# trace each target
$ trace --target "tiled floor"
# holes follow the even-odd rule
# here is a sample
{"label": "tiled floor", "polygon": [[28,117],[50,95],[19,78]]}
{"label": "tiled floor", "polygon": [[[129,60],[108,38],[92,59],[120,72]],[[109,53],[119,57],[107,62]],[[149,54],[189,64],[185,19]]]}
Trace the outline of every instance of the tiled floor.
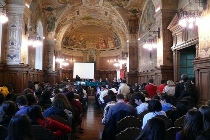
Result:
{"label": "tiled floor", "polygon": [[84,133],[79,135],[80,139],[79,137],[78,140],[99,140],[101,137],[102,132],[104,128],[104,125],[101,124],[102,115],[102,111],[101,110],[96,108],[95,103],[94,97],[92,96],[91,95],[88,99],[88,108],[86,112],[83,117],[82,128],[84,128]]}

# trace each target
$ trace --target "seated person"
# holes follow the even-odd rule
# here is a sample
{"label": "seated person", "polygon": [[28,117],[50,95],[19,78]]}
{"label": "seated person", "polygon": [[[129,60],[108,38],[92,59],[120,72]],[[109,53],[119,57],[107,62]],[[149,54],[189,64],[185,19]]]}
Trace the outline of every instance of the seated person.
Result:
{"label": "seated person", "polygon": [[106,105],[104,109],[102,121],[102,124],[106,124],[107,122],[107,117],[110,106],[117,104],[116,103],[116,97],[115,93],[111,90],[109,90],[108,93],[108,97],[110,100]]}
{"label": "seated person", "polygon": [[28,111],[28,115],[31,121],[31,124],[34,125],[41,125],[46,128],[53,132],[55,135],[56,136],[63,136],[70,133],[73,130],[68,126],[63,124],[50,118],[44,118],[41,111],[41,107],[38,105],[33,105],[29,107]]}
{"label": "seated person", "polygon": [[19,109],[16,113],[15,115],[21,114],[25,114],[26,115],[27,114],[27,110],[29,106],[28,107],[28,102],[26,97],[23,95],[21,95],[16,98],[16,103]]}
{"label": "seated person", "polygon": [[149,113],[148,113],[143,117],[143,121],[142,128],[142,130],[148,121],[149,120],[154,117],[158,115],[162,115],[166,116],[166,114],[163,110],[162,112],[162,107],[161,103],[157,100],[155,99],[153,99],[149,101],[148,108]]}
{"label": "seated person", "polygon": [[136,93],[135,95],[134,93],[133,99],[136,105],[137,105],[136,110],[137,110],[137,114],[139,114],[144,111],[148,109],[148,103],[145,102],[145,96],[141,93]]}
{"label": "seated person", "polygon": [[161,96],[161,100],[160,101],[162,105],[162,110],[166,112],[166,111],[170,110],[174,110],[177,108],[173,106],[170,102],[170,96],[166,94],[162,94]]}

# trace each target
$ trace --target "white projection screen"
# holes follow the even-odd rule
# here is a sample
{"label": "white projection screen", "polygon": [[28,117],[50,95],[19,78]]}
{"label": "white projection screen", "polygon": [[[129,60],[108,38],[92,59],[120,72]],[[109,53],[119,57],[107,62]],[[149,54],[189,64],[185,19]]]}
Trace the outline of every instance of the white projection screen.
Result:
{"label": "white projection screen", "polygon": [[76,76],[77,75],[82,79],[94,79],[94,63],[74,63],[73,73],[73,77],[75,80]]}

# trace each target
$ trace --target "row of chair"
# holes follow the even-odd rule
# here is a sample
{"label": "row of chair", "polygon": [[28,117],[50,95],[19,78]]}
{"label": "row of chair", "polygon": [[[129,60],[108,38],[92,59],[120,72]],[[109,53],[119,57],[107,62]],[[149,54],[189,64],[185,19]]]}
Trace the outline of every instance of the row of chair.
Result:
{"label": "row of chair", "polygon": [[[116,140],[125,140],[130,139],[130,140],[134,139],[135,140],[140,133],[142,124],[142,120],[138,117],[130,116],[128,116],[124,118],[117,122],[117,126],[118,130],[119,131],[121,132],[116,135]],[[155,116],[158,117],[164,120],[166,127],[166,139],[175,140],[176,136],[176,133],[181,130],[184,124],[184,122],[185,116],[183,116],[178,119],[174,122],[174,127],[172,127],[172,120],[167,117],[163,115],[159,115]],[[144,113],[146,114],[145,111]]]}

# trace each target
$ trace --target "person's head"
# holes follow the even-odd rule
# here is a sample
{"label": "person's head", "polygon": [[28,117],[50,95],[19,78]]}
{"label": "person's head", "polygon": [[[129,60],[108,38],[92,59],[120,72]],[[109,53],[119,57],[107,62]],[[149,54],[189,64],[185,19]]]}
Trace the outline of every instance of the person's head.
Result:
{"label": "person's head", "polygon": [[124,95],[122,94],[118,94],[117,93],[116,100],[124,100]]}
{"label": "person's head", "polygon": [[203,118],[201,112],[197,110],[192,109],[188,111],[185,117],[184,124],[182,132],[186,137],[189,137],[189,139],[195,139],[199,132],[200,132],[204,129],[203,126]]}
{"label": "person's head", "polygon": [[16,102],[18,106],[23,106],[28,105],[28,102],[26,97],[22,95],[21,95],[16,98]]}
{"label": "person's head", "polygon": [[135,104],[140,105],[140,104],[145,102],[145,96],[141,93],[137,93],[133,95],[133,97]]}
{"label": "person's head", "polygon": [[116,99],[115,93],[111,90],[108,90],[108,94],[107,92],[109,98],[111,101],[115,101]]}
{"label": "person's head", "polygon": [[162,106],[160,102],[161,101],[155,100],[157,99],[153,99],[149,101],[148,107],[148,111],[151,112],[158,112],[162,110]]}
{"label": "person's head", "polygon": [[205,130],[210,129],[210,106],[204,105],[200,107],[199,110],[201,113],[203,117],[204,124],[204,128]]}
{"label": "person's head", "polygon": [[153,79],[149,79],[149,83],[153,83],[155,81]]}
{"label": "person's head", "polygon": [[72,92],[68,92],[66,95],[66,96],[69,102],[70,101],[74,100],[74,93]]}
{"label": "person's head", "polygon": [[23,94],[25,96],[30,93],[33,93],[33,90],[29,88],[25,88],[27,89],[24,89]]}
{"label": "person's head", "polygon": [[28,103],[29,106],[35,104],[37,104],[37,100],[35,96],[33,95],[35,94],[30,93],[26,95],[26,96]]}
{"label": "person's head", "polygon": [[168,80],[167,83],[168,86],[175,86],[175,84],[172,80]]}
{"label": "person's head", "polygon": [[50,99],[51,95],[51,91],[49,90],[44,90],[42,94],[42,99],[45,100]]}
{"label": "person's head", "polygon": [[160,101],[160,96],[158,95],[154,95],[152,99],[156,99],[156,100]]}
{"label": "person's head", "polygon": [[126,80],[122,80],[122,83],[126,83]]}
{"label": "person's head", "polygon": [[63,102],[65,106],[64,110],[65,109],[67,109],[70,105],[70,104],[66,96],[67,95],[61,94],[63,93],[59,93],[54,96],[54,100],[57,99],[61,99]]}
{"label": "person's head", "polygon": [[106,85],[102,85],[101,88],[102,91],[106,89]]}
{"label": "person's head", "polygon": [[38,105],[33,105],[29,107],[27,111],[27,115],[28,115],[30,119],[32,124],[35,125],[37,125],[37,119],[44,119],[43,115],[42,114],[42,110],[40,106]]}
{"label": "person's head", "polygon": [[57,98],[53,100],[52,105],[52,106],[56,107],[60,109],[67,109],[67,107],[63,100],[59,98]]}
{"label": "person's head", "polygon": [[138,140],[164,140],[165,138],[166,128],[165,130],[165,125],[164,121],[160,118],[159,118],[153,117],[155,118],[151,118],[144,127],[139,136],[137,139]]}
{"label": "person's head", "polygon": [[166,84],[166,80],[162,79],[161,82],[161,84]]}
{"label": "person's head", "polygon": [[166,94],[162,94],[161,97],[161,103],[170,103],[170,96]]}
{"label": "person's head", "polygon": [[27,115],[19,114],[21,115],[17,115],[13,116],[9,124],[8,131],[8,135],[7,139],[10,140],[33,140],[33,136],[31,130],[31,124],[29,119]]}
{"label": "person's head", "polygon": [[12,101],[4,101],[1,106],[0,109],[0,116],[5,116],[10,117],[14,116],[15,112],[16,114],[17,109],[16,104]]}
{"label": "person's head", "polygon": [[188,78],[187,74],[182,74],[181,76],[181,80],[184,80],[182,81],[187,82]]}

